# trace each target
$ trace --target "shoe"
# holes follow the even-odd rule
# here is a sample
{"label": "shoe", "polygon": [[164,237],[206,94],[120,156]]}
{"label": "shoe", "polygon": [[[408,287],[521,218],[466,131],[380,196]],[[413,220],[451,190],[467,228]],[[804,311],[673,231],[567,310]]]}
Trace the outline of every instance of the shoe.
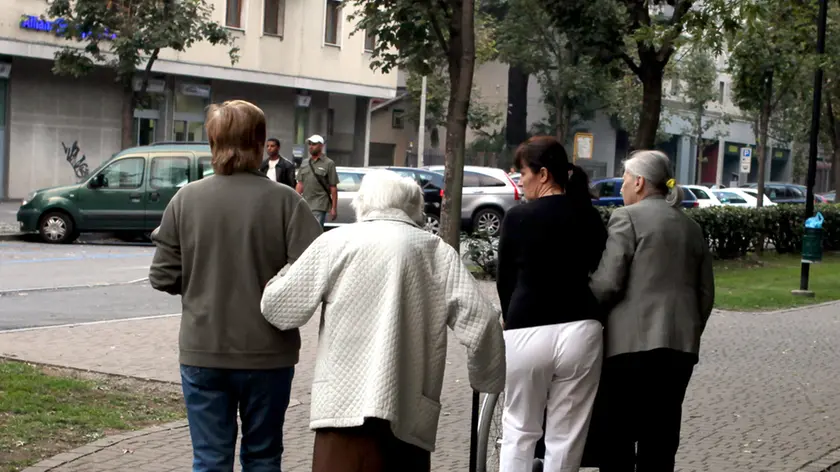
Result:
{"label": "shoe", "polygon": [[535,459],[532,468],[532,472],[543,472],[543,466],[544,464],[542,459]]}

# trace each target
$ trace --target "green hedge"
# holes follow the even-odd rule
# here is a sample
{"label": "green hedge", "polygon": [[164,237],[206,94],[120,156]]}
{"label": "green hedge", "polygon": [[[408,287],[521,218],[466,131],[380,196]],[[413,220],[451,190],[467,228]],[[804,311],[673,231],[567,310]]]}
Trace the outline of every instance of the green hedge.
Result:
{"label": "green hedge", "polygon": [[[763,238],[766,249],[773,249],[780,253],[800,252],[804,227],[804,205],[777,205],[760,209],[725,206],[686,210],[687,214],[700,225],[713,253],[720,259],[738,258],[756,250]],[[825,219],[823,226],[823,248],[828,251],[840,251],[840,203],[829,205],[817,205],[815,210],[822,213]],[[606,223],[615,207],[598,207]]]}

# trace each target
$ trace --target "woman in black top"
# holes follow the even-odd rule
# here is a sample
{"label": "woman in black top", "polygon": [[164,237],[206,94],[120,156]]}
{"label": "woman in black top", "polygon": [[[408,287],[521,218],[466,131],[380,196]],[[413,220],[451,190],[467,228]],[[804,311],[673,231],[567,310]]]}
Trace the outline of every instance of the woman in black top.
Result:
{"label": "woman in black top", "polygon": [[529,203],[510,210],[503,221],[499,250],[497,286],[502,306],[505,332],[507,375],[504,403],[502,448],[500,452],[501,472],[530,472],[537,442],[543,434],[543,422],[545,413],[545,471],[577,471],[580,466],[593,405],[599,381],[602,358],[602,332],[598,303],[589,288],[589,276],[598,266],[607,236],[605,227],[596,209],[592,206],[587,177],[582,169],[571,164],[562,145],[553,137],[533,137],[516,150],[515,164],[521,171],[520,182]]}

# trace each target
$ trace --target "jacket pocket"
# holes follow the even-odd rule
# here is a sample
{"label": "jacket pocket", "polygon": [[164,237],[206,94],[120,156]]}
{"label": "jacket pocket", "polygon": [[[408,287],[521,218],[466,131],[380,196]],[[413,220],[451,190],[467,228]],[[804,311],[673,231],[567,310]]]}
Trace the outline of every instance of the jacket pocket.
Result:
{"label": "jacket pocket", "polygon": [[438,426],[441,409],[440,403],[422,395],[419,395],[417,405],[414,415],[414,427],[412,433],[420,442],[427,445],[429,450],[433,450],[435,445]]}

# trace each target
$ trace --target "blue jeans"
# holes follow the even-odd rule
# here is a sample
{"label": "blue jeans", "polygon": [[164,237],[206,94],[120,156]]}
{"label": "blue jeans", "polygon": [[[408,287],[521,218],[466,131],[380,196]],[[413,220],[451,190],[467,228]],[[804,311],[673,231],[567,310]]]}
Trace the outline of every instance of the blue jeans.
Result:
{"label": "blue jeans", "polygon": [[325,225],[326,220],[327,212],[313,210],[312,212],[316,219],[320,224],[323,228]]}
{"label": "blue jeans", "polygon": [[208,368],[181,365],[182,386],[193,447],[193,472],[232,472],[235,458],[235,449],[238,429],[237,418],[237,408],[242,422],[242,439],[240,457],[243,472],[281,472],[281,458],[284,450],[282,437],[285,414],[289,404],[294,367],[269,370],[239,370]]}

